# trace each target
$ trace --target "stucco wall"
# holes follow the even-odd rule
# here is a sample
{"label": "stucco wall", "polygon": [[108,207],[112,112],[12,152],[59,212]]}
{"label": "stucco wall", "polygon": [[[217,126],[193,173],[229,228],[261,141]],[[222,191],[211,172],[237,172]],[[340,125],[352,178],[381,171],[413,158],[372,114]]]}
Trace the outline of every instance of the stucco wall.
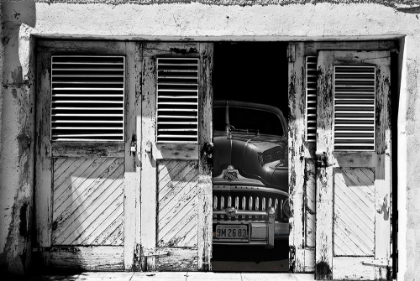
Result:
{"label": "stucco wall", "polygon": [[[397,1],[391,1],[384,4],[370,3],[310,3],[295,5],[252,5],[239,5],[235,2],[227,3],[214,1],[172,4],[159,4],[140,5],[138,1],[103,1],[111,4],[99,4],[53,3],[67,1],[47,1],[48,3],[18,2],[4,2],[2,8],[4,63],[2,95],[3,95],[2,112],[0,170],[0,267],[12,272],[25,272],[30,258],[30,242],[33,182],[32,149],[33,145],[34,87],[34,73],[31,67],[32,52],[30,36],[53,38],[97,38],[143,40],[333,40],[389,39],[405,37],[404,51],[401,55],[401,98],[399,106],[399,231],[400,280],[420,280],[420,196],[418,184],[420,180],[420,97],[420,7],[406,5],[417,1],[401,3]],[[102,1],[78,1],[98,3]]]}
{"label": "stucco wall", "polygon": [[5,267],[4,260],[8,262],[7,269],[12,272],[21,272],[26,270],[30,261],[30,244],[31,240],[30,231],[32,207],[33,177],[33,148],[33,114],[34,86],[32,80],[33,71],[30,67],[29,45],[30,41],[28,35],[20,31],[21,26],[19,21],[31,22],[28,16],[34,10],[28,9],[31,5],[25,5],[25,9],[19,9],[10,14],[6,4],[2,8],[3,29],[4,59],[2,91],[3,102],[1,119],[2,123],[1,130],[0,180],[0,206],[1,211],[0,238],[0,255],[1,267]]}

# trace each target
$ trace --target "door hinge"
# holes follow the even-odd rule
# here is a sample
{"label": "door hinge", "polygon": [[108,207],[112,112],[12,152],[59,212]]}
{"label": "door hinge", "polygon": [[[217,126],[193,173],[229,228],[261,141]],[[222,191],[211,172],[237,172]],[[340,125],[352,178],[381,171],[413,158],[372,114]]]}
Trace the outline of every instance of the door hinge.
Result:
{"label": "door hinge", "polygon": [[316,167],[319,168],[326,168],[328,165],[327,161],[327,157],[326,152],[321,152],[317,151],[316,154]]}
{"label": "door hinge", "polygon": [[32,247],[32,252],[49,252],[51,251],[51,247],[34,247],[33,249]]}
{"label": "door hinge", "polygon": [[201,153],[201,156],[205,161],[209,167],[212,167],[213,165],[213,155],[214,145],[215,144],[206,142],[203,146]]}
{"label": "door hinge", "polygon": [[391,259],[374,259],[370,260],[362,261],[363,266],[364,265],[378,267],[383,267],[387,268],[391,266]]}

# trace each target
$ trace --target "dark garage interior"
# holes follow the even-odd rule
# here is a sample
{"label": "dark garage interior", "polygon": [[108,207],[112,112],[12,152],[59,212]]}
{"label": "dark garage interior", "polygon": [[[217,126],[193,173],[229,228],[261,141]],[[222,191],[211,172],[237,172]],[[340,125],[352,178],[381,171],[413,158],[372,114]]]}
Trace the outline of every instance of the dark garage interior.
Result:
{"label": "dark garage interior", "polygon": [[[271,105],[279,108],[287,120],[288,114],[288,77],[287,44],[276,42],[224,42],[215,44],[213,79],[214,101],[223,100],[249,102]],[[213,245],[213,256],[212,263],[213,271],[228,272],[288,272],[289,247],[288,240],[276,240],[274,249],[267,249],[263,246],[247,245]]]}

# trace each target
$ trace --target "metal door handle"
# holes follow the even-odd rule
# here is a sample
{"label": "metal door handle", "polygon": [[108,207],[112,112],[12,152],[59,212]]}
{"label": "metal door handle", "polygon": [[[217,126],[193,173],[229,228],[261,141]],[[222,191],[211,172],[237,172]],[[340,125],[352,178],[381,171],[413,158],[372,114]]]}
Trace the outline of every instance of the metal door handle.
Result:
{"label": "metal door handle", "polygon": [[323,168],[327,167],[327,157],[326,152],[316,152],[316,163],[317,167],[323,167]]}
{"label": "metal door handle", "polygon": [[134,136],[133,134],[131,143],[130,148],[130,156],[135,156],[137,151],[137,140],[135,134]]}
{"label": "metal door handle", "polygon": [[146,144],[145,151],[149,156],[150,157],[152,157],[152,144],[149,140]]}

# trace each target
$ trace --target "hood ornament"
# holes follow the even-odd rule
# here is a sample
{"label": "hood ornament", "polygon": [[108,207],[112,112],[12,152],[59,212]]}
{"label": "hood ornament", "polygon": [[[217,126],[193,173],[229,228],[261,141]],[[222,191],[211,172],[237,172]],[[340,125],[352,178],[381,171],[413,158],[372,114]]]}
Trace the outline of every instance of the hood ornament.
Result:
{"label": "hood ornament", "polygon": [[234,169],[234,166],[230,165],[229,165],[226,170],[223,171],[223,178],[226,180],[231,181],[238,180],[238,170]]}

